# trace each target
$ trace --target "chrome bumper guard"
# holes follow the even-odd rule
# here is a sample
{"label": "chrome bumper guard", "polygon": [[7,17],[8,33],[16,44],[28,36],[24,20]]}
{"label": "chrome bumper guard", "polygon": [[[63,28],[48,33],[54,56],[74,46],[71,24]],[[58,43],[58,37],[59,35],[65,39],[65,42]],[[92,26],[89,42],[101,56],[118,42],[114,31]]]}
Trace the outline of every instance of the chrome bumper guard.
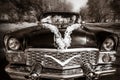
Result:
{"label": "chrome bumper guard", "polygon": [[[49,74],[50,73],[46,74],[41,74],[43,73],[37,75],[37,77],[43,78],[56,79],[61,79],[74,78],[82,77],[85,75],[83,73],[79,74],[67,75],[63,75]],[[9,68],[6,69],[6,70],[8,73],[8,75],[9,73],[11,78],[19,80],[20,79],[21,80],[25,80],[26,79],[25,76],[29,76],[29,73],[23,72],[18,72],[13,70]],[[96,76],[97,80],[99,77],[110,75],[114,75],[116,70],[117,69],[112,69],[114,70],[99,71],[95,72],[96,75],[97,73],[97,78]]]}

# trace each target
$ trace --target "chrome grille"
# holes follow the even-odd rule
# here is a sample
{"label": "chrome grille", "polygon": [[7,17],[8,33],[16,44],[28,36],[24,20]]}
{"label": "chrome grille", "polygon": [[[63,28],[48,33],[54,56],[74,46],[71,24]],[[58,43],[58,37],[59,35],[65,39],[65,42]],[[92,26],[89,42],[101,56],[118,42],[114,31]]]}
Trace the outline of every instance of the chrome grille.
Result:
{"label": "chrome grille", "polygon": [[[73,66],[80,67],[80,63],[82,62],[85,63],[89,62],[94,65],[95,64],[97,63],[98,59],[98,51],[94,50],[86,51],[88,50],[78,51],[80,50],[73,52],[75,51],[66,51],[64,52],[63,50],[63,52],[55,50],[56,51],[52,50],[54,51],[50,50],[51,51],[47,50],[42,49],[44,50],[39,49],[41,50],[37,49],[38,50],[34,49],[29,49],[31,50],[26,50],[27,56],[27,65],[31,65],[37,62],[37,63],[41,63],[44,67],[49,68],[53,68],[60,69],[67,68]],[[66,64],[63,66],[61,66],[58,62],[53,59],[48,57],[46,59],[45,55],[48,55],[53,57],[58,60],[62,62],[64,62],[68,59],[74,56],[79,55],[82,57],[76,57],[72,59]]]}

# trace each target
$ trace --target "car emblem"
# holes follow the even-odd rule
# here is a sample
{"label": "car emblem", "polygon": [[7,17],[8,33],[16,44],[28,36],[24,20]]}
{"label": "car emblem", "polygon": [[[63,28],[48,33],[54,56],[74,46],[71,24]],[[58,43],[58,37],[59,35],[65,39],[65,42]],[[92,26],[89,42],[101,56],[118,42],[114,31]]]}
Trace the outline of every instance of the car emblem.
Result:
{"label": "car emblem", "polygon": [[55,61],[62,66],[64,66],[69,63],[72,59],[79,57],[81,57],[81,55],[77,55],[73,56],[68,59],[64,61],[61,61],[57,59],[52,56],[48,55],[44,55],[44,57],[53,59]]}

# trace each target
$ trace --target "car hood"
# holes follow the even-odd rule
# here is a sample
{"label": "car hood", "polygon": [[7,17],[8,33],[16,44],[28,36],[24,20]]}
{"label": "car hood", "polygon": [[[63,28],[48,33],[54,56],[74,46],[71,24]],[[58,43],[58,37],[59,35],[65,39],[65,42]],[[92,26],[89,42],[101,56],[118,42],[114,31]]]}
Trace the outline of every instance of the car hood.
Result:
{"label": "car hood", "polygon": [[[17,38],[26,38],[28,43],[30,43],[29,45],[34,47],[38,46],[38,48],[40,43],[40,46],[42,42],[44,42],[43,45],[46,45],[45,48],[46,47],[50,46],[50,48],[52,44],[53,47],[55,47],[54,42],[54,37],[50,30],[41,30],[41,29],[40,25],[39,27],[37,23],[28,23],[24,22],[26,23],[10,24],[12,23],[6,24],[0,24],[0,37],[4,37],[3,34],[8,34],[12,35]],[[101,38],[102,39],[104,39],[107,35],[104,37],[100,37],[99,34],[103,36],[104,33],[110,34],[114,32],[112,31],[111,31],[102,27],[102,28],[98,26],[91,24],[86,24],[85,27],[80,29],[74,30],[70,36],[71,36],[71,46],[68,48],[77,47],[97,47],[95,46],[99,44],[95,42],[103,43],[102,42]],[[59,30],[62,35],[63,39],[64,38],[64,34],[66,29],[61,29]],[[48,43],[49,44],[50,42],[50,45],[47,45]],[[39,42],[39,44],[37,43],[35,42]],[[41,37],[38,36],[41,35]],[[46,37],[43,36],[48,36]],[[44,44],[45,42],[46,44]],[[1,39],[2,41],[2,38]]]}
{"label": "car hood", "polygon": [[90,32],[83,28],[79,28],[72,31],[66,35],[67,29],[69,28],[65,29],[61,28],[60,29],[58,28],[59,33],[60,31],[61,37],[57,39],[55,39],[55,36],[56,30],[54,34],[52,30],[53,30],[54,30],[53,27],[51,31],[50,29],[43,29],[42,26],[38,25],[40,26],[36,26],[28,27],[15,31],[9,34],[17,38],[25,38],[26,36],[27,41],[26,39],[28,47],[39,48],[39,47],[42,48],[53,48],[57,47],[55,48],[59,47],[55,45],[58,44],[61,46],[65,45],[66,46],[70,48],[74,48],[87,47],[96,47],[97,44],[96,43],[95,34],[92,32]]}
{"label": "car hood", "polygon": [[34,26],[35,26],[39,25],[36,23],[32,23],[25,22],[21,23],[4,23],[0,24],[0,32],[5,34],[10,33],[23,29]]}

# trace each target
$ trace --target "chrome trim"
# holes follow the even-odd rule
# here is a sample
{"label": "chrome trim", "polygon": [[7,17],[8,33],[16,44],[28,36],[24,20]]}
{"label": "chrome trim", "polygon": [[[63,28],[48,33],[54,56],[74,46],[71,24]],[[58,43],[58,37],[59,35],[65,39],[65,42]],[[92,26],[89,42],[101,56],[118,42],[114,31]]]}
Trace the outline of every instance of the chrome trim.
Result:
{"label": "chrome trim", "polygon": [[[60,68],[53,68],[56,69],[60,70],[63,69],[61,70],[71,69],[80,68],[82,66],[80,65],[76,65],[72,66],[69,66],[65,67],[67,66]],[[46,68],[46,67],[45,66],[45,68]]]}
{"label": "chrome trim", "polygon": [[[56,79],[62,79],[73,78],[82,77],[85,75],[83,73],[79,74],[67,75],[61,75],[53,74],[47,73],[49,74],[39,74],[40,79],[41,78],[45,78]],[[6,68],[6,72],[8,72],[12,78],[15,78],[16,75],[16,78],[20,78],[20,76],[22,80],[24,76],[29,75],[29,73],[25,72],[18,72],[13,70],[9,68]],[[104,76],[109,75],[115,74],[116,69],[112,69],[114,70],[100,71],[94,72],[99,76],[97,78]]]}
{"label": "chrome trim", "polygon": [[[63,75],[49,74],[40,74],[40,77],[45,78],[53,78],[57,79],[64,78],[62,79],[68,78],[72,78],[83,77],[84,75],[82,72],[81,74],[67,75]],[[94,72],[98,75],[100,76],[98,77],[102,77],[102,76],[114,74],[116,70],[111,70],[107,71],[102,71]]]}
{"label": "chrome trim", "polygon": [[39,48],[30,48],[25,50],[26,51],[38,51],[51,52],[62,52],[60,53],[69,52],[73,52],[86,51],[99,51],[99,49],[95,48],[78,48],[66,49],[49,49],[43,48],[45,49],[41,48],[43,49]]}
{"label": "chrome trim", "polygon": [[61,79],[62,78],[63,79],[72,78],[83,77],[84,76],[82,72],[81,74],[68,75],[61,75],[49,74],[40,74],[40,77],[44,78],[48,78]]}
{"label": "chrome trim", "polygon": [[99,52],[101,53],[105,53],[116,54],[116,51],[109,51],[105,52]]}
{"label": "chrome trim", "polygon": [[13,54],[20,53],[24,53],[24,51],[15,51],[9,50],[5,53],[11,54],[12,52]]}
{"label": "chrome trim", "polygon": [[106,75],[115,74],[116,70],[117,69],[112,69],[114,70],[102,71],[95,72],[96,74],[104,76]]}

